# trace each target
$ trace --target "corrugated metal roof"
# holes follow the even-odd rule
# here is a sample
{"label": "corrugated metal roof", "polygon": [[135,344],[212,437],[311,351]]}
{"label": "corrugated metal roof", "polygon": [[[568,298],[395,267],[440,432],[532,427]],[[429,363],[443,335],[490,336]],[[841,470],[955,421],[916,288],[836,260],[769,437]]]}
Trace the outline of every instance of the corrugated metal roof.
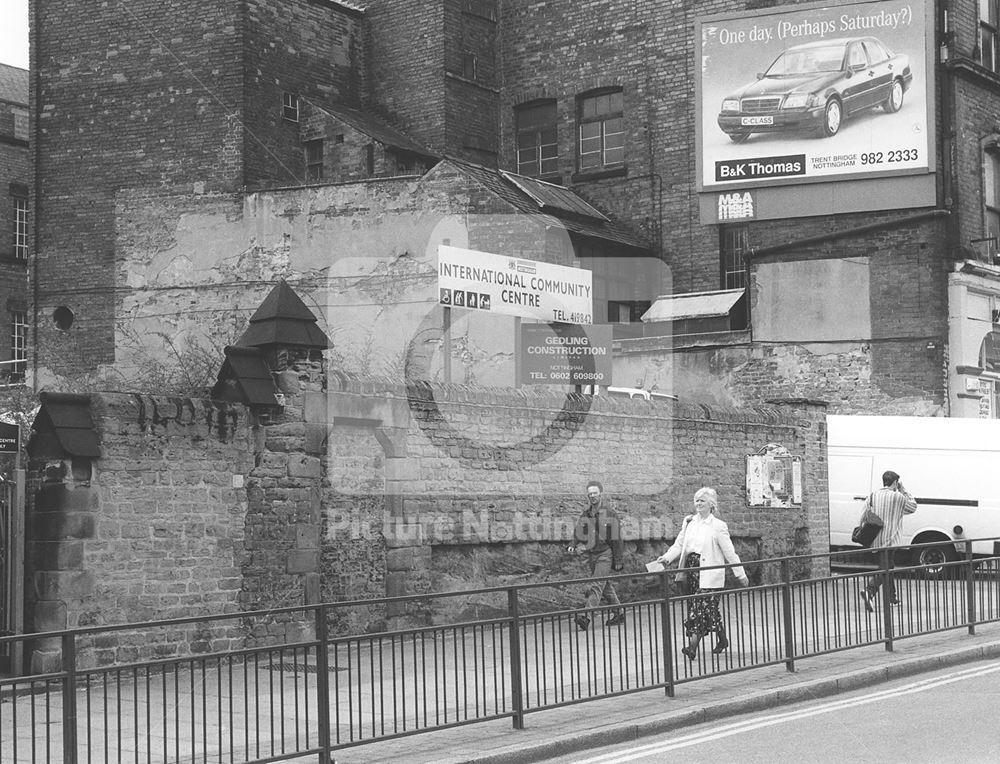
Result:
{"label": "corrugated metal roof", "polygon": [[[634,249],[649,251],[650,245],[624,224],[604,216],[570,189],[565,189],[561,198],[568,207],[567,194],[578,198],[580,203],[600,214],[603,219],[599,220],[595,218],[544,207],[540,209],[538,201],[530,195],[503,172],[448,156],[447,160],[475,179],[482,185],[519,211],[536,216],[552,225],[561,227],[577,235],[598,239]],[[517,176],[519,180],[525,176]]]}
{"label": "corrugated metal roof", "polygon": [[590,218],[599,221],[608,222],[609,218],[571,191],[561,186],[525,176],[519,175],[500,170],[500,174],[524,192],[537,203],[540,209],[554,210]]}
{"label": "corrugated metal roof", "polygon": [[0,63],[0,100],[25,106],[29,104],[29,74],[28,70]]}
{"label": "corrugated metal roof", "polygon": [[439,157],[397,129],[389,125],[376,116],[367,112],[340,104],[333,106],[322,107],[309,101],[309,106],[346,123],[355,129],[369,136],[378,142],[387,146],[434,159]]}
{"label": "corrugated metal roof", "polygon": [[670,321],[694,318],[704,318],[728,315],[731,309],[744,293],[744,289],[737,289],[663,296],[658,297],[640,319],[644,322],[659,321]]}

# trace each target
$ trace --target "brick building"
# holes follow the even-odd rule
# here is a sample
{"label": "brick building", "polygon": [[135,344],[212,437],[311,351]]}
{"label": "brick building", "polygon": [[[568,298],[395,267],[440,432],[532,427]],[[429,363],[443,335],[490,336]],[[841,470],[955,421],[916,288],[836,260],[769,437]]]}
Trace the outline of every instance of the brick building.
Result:
{"label": "brick building", "polygon": [[0,339],[0,385],[24,379],[27,335],[27,269],[29,250],[29,189],[31,181],[28,129],[28,71],[0,63],[0,216],[5,221],[3,242],[0,249],[0,318],[3,322]]}
{"label": "brick building", "polygon": [[[615,383],[672,390],[688,400],[737,405],[788,395],[826,399],[834,411],[997,416],[1000,384],[1000,271],[994,259],[1000,223],[1000,12],[995,2],[842,3],[812,19],[813,4],[757,2],[441,0],[435,2],[290,0],[136,2],[95,7],[60,0],[32,1],[32,50],[38,162],[34,321],[39,381],[120,365],[128,337],[165,336],[185,342],[199,325],[217,328],[223,309],[243,319],[277,278],[286,278],[318,308],[341,361],[369,358],[382,334],[351,332],[375,315],[412,337],[433,321],[432,245],[471,237],[454,222],[475,214],[503,214],[558,230],[558,247],[540,235],[509,250],[591,268],[595,278],[594,319],[616,325]],[[827,121],[823,139],[737,131],[726,156],[766,158],[760,166],[783,168],[785,155],[808,157],[810,172],[722,182],[705,172],[726,136],[716,127],[716,85],[739,85],[769,65],[752,59],[742,37],[772,26],[787,33],[780,47],[825,38],[824,23],[841,24],[846,77],[897,66],[901,91],[875,93],[864,112],[852,113],[849,88],[795,96]],[[481,324],[451,349],[467,380],[509,385],[511,375],[487,338],[472,346]],[[367,295],[368,314],[334,296]],[[390,364],[398,345],[380,349]],[[732,61],[711,46],[726,43]]]}

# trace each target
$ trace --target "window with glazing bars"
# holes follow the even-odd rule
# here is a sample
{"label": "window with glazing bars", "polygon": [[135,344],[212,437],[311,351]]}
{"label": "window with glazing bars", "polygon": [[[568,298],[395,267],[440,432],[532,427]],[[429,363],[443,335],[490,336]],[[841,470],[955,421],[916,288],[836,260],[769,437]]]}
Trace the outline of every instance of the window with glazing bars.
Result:
{"label": "window with glazing bars", "polygon": [[25,371],[26,347],[27,325],[26,312],[20,311],[11,311],[11,360],[21,362],[9,365],[10,372],[19,378],[23,377]]}
{"label": "window with glazing bars", "polygon": [[624,139],[623,94],[621,90],[581,96],[578,101],[579,147],[579,170],[590,171],[621,166],[624,162]]}
{"label": "window with glazing bars", "polygon": [[979,0],[979,64],[993,71],[1000,71],[1000,51],[998,51],[998,43],[1000,43],[1000,0]]}
{"label": "window with glazing bars", "polygon": [[1000,147],[995,145],[986,149],[983,157],[984,185],[983,204],[984,202],[985,233],[988,257],[1000,252]]}
{"label": "window with glazing bars", "polygon": [[312,181],[322,180],[324,176],[323,168],[324,150],[324,139],[313,139],[305,142],[306,167],[307,173],[307,180]]}
{"label": "window with glazing bars", "polygon": [[12,197],[13,217],[13,256],[17,259],[26,260],[28,256],[28,200],[26,196],[15,193]]}
{"label": "window with glazing bars", "polygon": [[299,100],[296,94],[288,92],[284,92],[282,102],[282,113],[283,119],[292,122],[298,122],[299,118]]}
{"label": "window with glazing bars", "polygon": [[720,227],[720,251],[721,289],[735,289],[746,288],[747,278],[745,255],[749,249],[748,234],[748,225],[728,225]]}
{"label": "window with glazing bars", "polygon": [[515,111],[517,138],[517,165],[519,174],[535,177],[558,173],[557,117],[556,101],[544,101],[517,107]]}

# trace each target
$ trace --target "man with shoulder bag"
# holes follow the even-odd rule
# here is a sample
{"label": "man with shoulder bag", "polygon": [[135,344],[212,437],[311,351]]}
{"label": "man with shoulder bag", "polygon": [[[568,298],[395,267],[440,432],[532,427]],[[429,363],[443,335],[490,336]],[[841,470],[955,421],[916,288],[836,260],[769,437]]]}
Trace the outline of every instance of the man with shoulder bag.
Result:
{"label": "man with shoulder bag", "polygon": [[[882,526],[872,540],[869,546],[880,547],[893,547],[898,545],[903,515],[911,514],[917,510],[917,503],[909,492],[902,486],[899,474],[889,469],[882,475],[883,487],[870,495],[866,500],[864,506],[863,518],[870,512],[882,520]],[[873,601],[885,579],[887,592],[891,604],[898,605],[899,601],[891,577],[880,574],[872,577],[859,593],[864,607],[869,613],[874,612]]]}

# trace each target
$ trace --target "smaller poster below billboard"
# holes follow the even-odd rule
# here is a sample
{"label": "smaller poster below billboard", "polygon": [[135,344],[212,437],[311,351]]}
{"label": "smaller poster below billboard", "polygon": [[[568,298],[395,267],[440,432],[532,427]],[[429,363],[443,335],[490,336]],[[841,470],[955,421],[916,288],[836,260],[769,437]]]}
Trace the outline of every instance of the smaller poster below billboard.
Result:
{"label": "smaller poster below billboard", "polygon": [[588,270],[443,245],[438,247],[438,274],[439,304],[448,307],[462,308],[516,316],[550,322],[589,324],[592,320],[592,273]]}
{"label": "smaller poster below billboard", "polygon": [[520,384],[535,384],[610,385],[612,381],[612,329],[611,325],[585,326],[570,324],[553,323],[549,324],[521,324],[521,345]]}

